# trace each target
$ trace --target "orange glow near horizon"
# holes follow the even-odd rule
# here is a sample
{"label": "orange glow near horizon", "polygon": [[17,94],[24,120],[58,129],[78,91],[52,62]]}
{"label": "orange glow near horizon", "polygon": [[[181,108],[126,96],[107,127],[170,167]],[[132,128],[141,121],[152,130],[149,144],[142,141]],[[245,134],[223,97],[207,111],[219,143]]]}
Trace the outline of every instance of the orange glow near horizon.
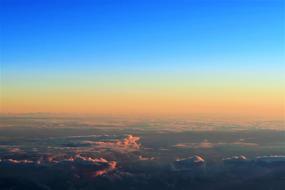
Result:
{"label": "orange glow near horizon", "polygon": [[26,113],[41,112],[64,113],[130,115],[160,115],[164,116],[171,115],[203,114],[216,115],[239,115],[249,117],[257,117],[267,119],[285,119],[285,91],[283,87],[283,79],[279,73],[273,73],[268,74],[264,71],[256,74],[233,71],[217,73],[209,71],[202,74],[193,72],[187,72],[173,73],[164,72],[145,75],[142,74],[132,75],[125,73],[113,73],[113,75],[102,76],[94,75],[91,73],[82,73],[76,77],[74,73],[65,73],[65,75],[53,75],[33,76],[41,80],[34,80],[32,76],[18,76],[18,78],[13,78],[5,77],[1,89],[1,113]]}
{"label": "orange glow near horizon", "polygon": [[195,114],[199,113],[206,114],[235,115],[240,115],[256,117],[273,118],[284,119],[284,99],[282,94],[276,92],[272,93],[247,91],[235,90],[231,89],[218,92],[218,90],[211,92],[206,90],[202,91],[194,90],[192,94],[190,90],[181,90],[171,91],[170,89],[165,91],[139,92],[123,92],[103,93],[82,91],[81,93],[77,92],[68,92],[52,91],[14,94],[10,96],[2,96],[2,104],[1,113],[22,113],[41,112],[64,113],[101,114],[152,115],[176,115]]}

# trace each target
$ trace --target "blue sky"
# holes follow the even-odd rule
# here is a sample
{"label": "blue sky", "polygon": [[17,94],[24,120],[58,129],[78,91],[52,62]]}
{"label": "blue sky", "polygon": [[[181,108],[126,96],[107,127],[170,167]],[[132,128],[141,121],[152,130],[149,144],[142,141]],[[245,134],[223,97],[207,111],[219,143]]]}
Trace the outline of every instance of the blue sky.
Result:
{"label": "blue sky", "polygon": [[251,64],[270,65],[261,61],[275,60],[273,64],[279,65],[284,59],[284,2],[279,0],[215,0],[163,0],[134,0],[113,1],[109,0],[81,1],[54,1],[50,0],[34,1],[1,0],[2,46],[2,61],[7,69],[49,69],[53,67],[57,70],[71,67],[75,69],[92,66],[98,68],[109,66],[113,67],[159,67],[174,67],[178,65],[194,67],[201,64],[213,64],[218,61],[208,61],[206,60],[221,59],[219,64],[214,65],[222,68],[232,64],[244,64],[240,62],[236,63],[233,58],[242,59],[240,58],[256,60]]}

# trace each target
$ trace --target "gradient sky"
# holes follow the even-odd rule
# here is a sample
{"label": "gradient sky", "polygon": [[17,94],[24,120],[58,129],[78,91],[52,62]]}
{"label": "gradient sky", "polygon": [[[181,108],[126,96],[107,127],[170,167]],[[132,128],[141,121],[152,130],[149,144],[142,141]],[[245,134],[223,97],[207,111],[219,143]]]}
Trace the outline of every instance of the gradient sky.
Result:
{"label": "gradient sky", "polygon": [[92,0],[0,0],[1,44],[1,113],[54,112],[107,114],[171,114],[176,115],[205,113],[203,114],[240,115],[279,118],[285,118],[284,64],[285,58],[284,38],[285,4],[283,0]]}

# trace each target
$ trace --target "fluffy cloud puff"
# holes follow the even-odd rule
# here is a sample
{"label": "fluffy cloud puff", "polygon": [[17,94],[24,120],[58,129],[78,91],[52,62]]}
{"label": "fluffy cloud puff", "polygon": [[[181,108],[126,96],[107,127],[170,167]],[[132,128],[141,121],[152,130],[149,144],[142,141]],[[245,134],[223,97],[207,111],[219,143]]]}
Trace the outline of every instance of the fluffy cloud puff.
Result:
{"label": "fluffy cloud puff", "polygon": [[139,160],[144,161],[150,160],[154,160],[156,158],[152,157],[145,157],[140,155],[139,158]]}
{"label": "fluffy cloud puff", "polygon": [[204,165],[205,163],[205,159],[200,156],[196,155],[191,157],[185,158],[180,158],[176,159],[176,161],[172,163],[172,169],[175,171],[186,171],[191,170]]}
{"label": "fluffy cloud puff", "polygon": [[225,164],[235,164],[244,163],[249,161],[245,156],[241,155],[237,156],[235,156],[224,158],[223,160]]}
{"label": "fluffy cloud puff", "polygon": [[110,149],[114,151],[123,152],[129,152],[136,151],[140,149],[141,145],[138,141],[140,140],[140,137],[131,135],[128,135],[127,137],[122,140],[116,140],[111,142],[107,141],[83,141],[83,143],[88,143],[95,147],[95,148],[104,149]]}

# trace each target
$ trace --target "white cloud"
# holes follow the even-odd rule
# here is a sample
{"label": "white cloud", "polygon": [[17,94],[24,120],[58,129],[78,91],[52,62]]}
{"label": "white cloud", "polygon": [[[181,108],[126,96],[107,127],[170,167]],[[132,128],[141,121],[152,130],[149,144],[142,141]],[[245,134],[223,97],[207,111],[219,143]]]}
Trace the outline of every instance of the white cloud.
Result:
{"label": "white cloud", "polygon": [[198,167],[204,166],[205,162],[204,158],[203,158],[200,156],[196,155],[191,157],[185,158],[177,158],[175,162],[173,162],[171,166],[174,171],[186,171],[191,170]]}
{"label": "white cloud", "polygon": [[156,158],[152,157],[145,157],[140,155],[139,158],[139,160],[144,161],[150,160],[154,160]]}

